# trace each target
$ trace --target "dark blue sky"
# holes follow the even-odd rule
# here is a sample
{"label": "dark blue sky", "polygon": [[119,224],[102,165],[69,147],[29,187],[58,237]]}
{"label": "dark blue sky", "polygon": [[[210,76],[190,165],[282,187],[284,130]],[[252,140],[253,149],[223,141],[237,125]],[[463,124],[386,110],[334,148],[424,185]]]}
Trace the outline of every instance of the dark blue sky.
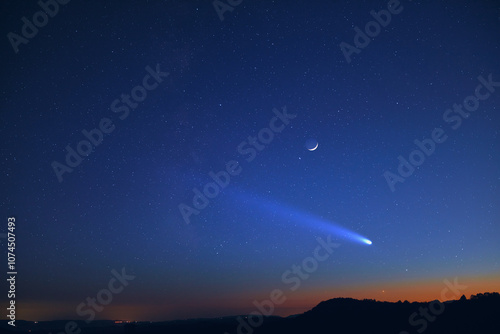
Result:
{"label": "dark blue sky", "polygon": [[[2,1],[1,6],[3,33],[0,118],[1,148],[0,204],[6,232],[8,216],[16,217],[19,318],[30,320],[70,318],[87,319],[76,312],[77,306],[107,286],[114,270],[136,276],[96,317],[148,320],[239,314],[254,310],[253,301],[267,298],[274,288],[286,292],[287,299],[275,312],[281,316],[304,311],[322,300],[340,296],[386,300],[422,300],[439,298],[444,279],[467,281],[467,294],[499,289],[500,183],[499,131],[500,73],[500,7],[497,1],[393,1],[391,19],[369,43],[346,59],[339,45],[343,42],[355,46],[356,30],[375,20],[370,11],[387,11],[388,1],[245,1],[219,16],[211,1],[86,1],[72,1],[62,6],[35,35],[13,48],[8,33],[22,35],[23,17],[31,21],[40,7],[35,1]],[[319,241],[330,237],[338,246],[293,292],[282,274],[314,253]],[[196,209],[192,199],[212,180],[210,172],[218,173],[225,184],[228,162],[233,173],[218,194]],[[399,156],[407,160],[426,159],[392,189],[383,174],[398,175]],[[77,152],[80,141],[89,141],[81,131],[94,132],[92,152],[67,168],[67,147]],[[181,203],[196,210],[187,225],[178,207]],[[432,154],[416,153],[415,139],[434,147]],[[471,95],[468,115],[453,109]],[[318,149],[309,152],[304,145],[310,137],[318,141]],[[66,170],[59,179],[53,166],[56,160]],[[435,128],[443,142],[428,144]],[[374,242],[370,245],[359,241],[362,236]]]}

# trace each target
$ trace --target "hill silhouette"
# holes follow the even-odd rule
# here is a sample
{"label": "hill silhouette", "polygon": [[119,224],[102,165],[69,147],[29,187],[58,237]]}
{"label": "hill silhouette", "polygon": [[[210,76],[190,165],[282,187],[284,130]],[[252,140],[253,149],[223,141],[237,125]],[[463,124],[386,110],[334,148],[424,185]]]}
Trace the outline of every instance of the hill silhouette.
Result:
{"label": "hill silhouette", "polygon": [[[498,332],[500,321],[496,318],[500,312],[500,293],[485,293],[471,296],[469,300],[464,296],[458,300],[441,303],[437,301],[425,302],[384,302],[373,300],[359,300],[348,298],[337,298],[321,302],[310,311],[285,318],[273,316],[265,317],[249,316],[226,317],[211,319],[194,319],[152,323],[144,322],[117,324],[112,321],[95,321],[87,325],[84,321],[76,321],[83,334],[119,333],[149,334],[164,333],[187,334],[195,333],[216,334],[271,334],[320,333],[353,334],[378,333],[389,334],[424,333],[428,334],[443,333],[469,334]],[[15,329],[7,325],[7,321],[0,321],[0,333],[60,334],[64,329],[66,321],[36,322],[19,321]]]}

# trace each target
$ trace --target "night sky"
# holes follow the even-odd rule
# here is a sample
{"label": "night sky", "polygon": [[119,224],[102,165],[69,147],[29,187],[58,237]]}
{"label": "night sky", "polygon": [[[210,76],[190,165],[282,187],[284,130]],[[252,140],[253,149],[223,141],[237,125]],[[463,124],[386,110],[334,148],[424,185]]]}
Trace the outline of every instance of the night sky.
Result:
{"label": "night sky", "polygon": [[[163,320],[243,314],[257,309],[253,302],[271,298],[269,293],[278,288],[286,299],[273,312],[283,316],[304,312],[323,300],[338,297],[422,301],[462,296],[500,289],[500,108],[500,5],[498,1],[245,1],[219,1],[217,10],[212,1],[71,1],[47,8],[49,15],[35,14],[42,9],[36,1],[1,1],[2,22],[0,126],[1,145],[0,206],[2,214],[1,233],[7,233],[7,217],[15,217],[18,320],[89,319],[87,298],[113,298],[96,313],[96,319]],[[7,240],[1,235],[3,261],[6,269]],[[462,287],[457,293],[448,287],[455,281]],[[34,13],[40,27],[30,28]]]}

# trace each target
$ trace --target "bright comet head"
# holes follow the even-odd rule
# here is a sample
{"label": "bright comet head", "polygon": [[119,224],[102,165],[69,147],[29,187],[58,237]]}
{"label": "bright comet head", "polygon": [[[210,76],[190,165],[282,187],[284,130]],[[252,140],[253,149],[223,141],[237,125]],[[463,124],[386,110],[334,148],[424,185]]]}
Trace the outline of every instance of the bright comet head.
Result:
{"label": "bright comet head", "polygon": [[[363,244],[372,245],[372,241],[357,233],[341,226],[333,222],[296,209],[258,196],[249,196],[245,193],[239,192],[233,192],[233,198],[240,199],[246,203],[250,203],[267,212],[273,214],[273,216],[277,215],[287,220],[292,220],[308,226],[312,226],[331,233],[338,237],[354,241]],[[317,147],[317,142],[315,142],[314,146],[310,147],[314,149]]]}
{"label": "bright comet head", "polygon": [[373,242],[368,239],[364,238],[362,241],[368,245],[371,245],[372,243]]}

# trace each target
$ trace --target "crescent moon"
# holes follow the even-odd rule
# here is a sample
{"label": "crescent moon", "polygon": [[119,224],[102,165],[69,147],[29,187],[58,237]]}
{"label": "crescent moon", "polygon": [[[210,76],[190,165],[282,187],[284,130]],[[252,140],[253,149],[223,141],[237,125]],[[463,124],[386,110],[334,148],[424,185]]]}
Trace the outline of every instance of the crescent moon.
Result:
{"label": "crescent moon", "polygon": [[316,146],[313,148],[307,150],[312,151],[316,150],[319,144],[320,143],[316,143]]}

